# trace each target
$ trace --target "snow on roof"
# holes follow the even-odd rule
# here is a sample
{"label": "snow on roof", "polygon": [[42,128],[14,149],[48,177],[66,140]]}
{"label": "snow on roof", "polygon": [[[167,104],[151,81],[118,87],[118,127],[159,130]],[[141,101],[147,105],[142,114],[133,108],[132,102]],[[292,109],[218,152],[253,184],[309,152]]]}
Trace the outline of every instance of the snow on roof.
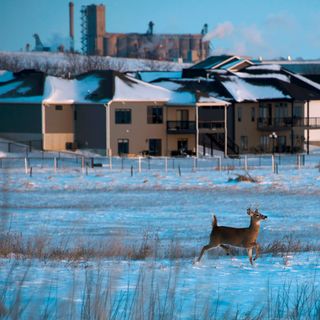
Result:
{"label": "snow on roof", "polygon": [[6,70],[0,70],[0,83],[6,82],[14,79],[15,78],[13,74],[14,73]]}
{"label": "snow on roof", "polygon": [[259,65],[256,65],[247,67],[246,69],[249,70],[266,70],[275,71],[279,71],[281,70],[281,66],[277,64],[271,64],[269,65],[263,64]]}
{"label": "snow on roof", "polygon": [[212,96],[210,96],[210,93],[208,97],[202,96],[199,98],[198,102],[199,104],[203,103],[207,103],[221,105],[229,105],[230,103],[226,101],[222,100]]}
{"label": "snow on roof", "polygon": [[171,98],[171,93],[168,89],[163,88],[126,76],[120,77],[115,75],[115,90],[114,95],[112,100],[117,101],[167,101]]}
{"label": "snow on roof", "polygon": [[168,102],[168,104],[177,105],[192,105],[196,103],[196,99],[195,95],[189,92],[172,92],[171,95],[170,99]]}
{"label": "snow on roof", "polygon": [[0,85],[0,102],[6,102],[11,103],[9,102],[26,103],[40,103],[42,100],[42,96],[38,95],[34,95],[30,94],[33,88],[29,85],[26,84],[25,81],[20,80],[22,81],[15,81],[7,83],[4,83]]}
{"label": "snow on roof", "polygon": [[226,79],[222,83],[234,98],[237,102],[250,101],[254,101],[266,99],[282,99],[291,98],[290,96],[286,95],[281,91],[274,87],[270,85],[257,85],[251,84],[242,79],[235,76],[231,76]]}
{"label": "snow on roof", "polygon": [[317,83],[301,75],[289,72],[288,70],[287,73],[306,83],[319,90],[320,90],[320,84]]}
{"label": "snow on roof", "polygon": [[76,96],[76,91],[75,80],[69,80],[55,77],[51,76],[47,76],[45,82],[44,97],[43,102],[48,104],[53,103],[74,104]]}
{"label": "snow on roof", "polygon": [[[69,104],[78,103],[83,103],[98,102],[90,99],[90,94],[97,90],[99,87],[101,78],[95,75],[89,75],[79,80],[77,79],[64,79],[51,76],[47,76],[45,83],[44,98],[44,103],[52,104],[57,103]],[[101,103],[105,103],[109,101],[109,99],[102,99],[98,101]]]}
{"label": "snow on roof", "polygon": [[172,81],[167,81],[163,80],[165,81],[157,81],[154,85],[170,90],[175,91],[181,89],[183,86],[179,83]]}
{"label": "snow on roof", "polygon": [[247,78],[264,79],[268,79],[273,78],[271,79],[276,79],[287,82],[290,82],[290,80],[288,76],[280,73],[275,73],[257,74],[252,74],[244,72],[236,72],[234,74],[241,78]]}

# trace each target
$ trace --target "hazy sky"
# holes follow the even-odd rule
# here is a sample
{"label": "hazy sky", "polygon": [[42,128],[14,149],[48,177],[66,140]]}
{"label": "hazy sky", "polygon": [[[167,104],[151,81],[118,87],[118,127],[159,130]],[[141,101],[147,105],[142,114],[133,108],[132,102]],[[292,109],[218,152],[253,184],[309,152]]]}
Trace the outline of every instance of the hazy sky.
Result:
{"label": "hazy sky", "polygon": [[[80,51],[80,10],[82,5],[103,3],[107,7],[106,22],[107,32],[146,32],[148,23],[151,19],[155,24],[155,33],[200,33],[204,23],[208,23],[213,38],[212,42],[213,53],[230,53],[246,55],[254,57],[272,58],[281,56],[286,57],[320,58],[320,0],[174,0],[102,0],[95,2],[91,0],[74,0],[75,8],[75,48]],[[0,0],[0,51],[17,51],[23,49],[28,42],[34,48],[33,34],[37,32],[45,45],[51,45],[63,42],[67,43],[68,31],[68,0]]]}

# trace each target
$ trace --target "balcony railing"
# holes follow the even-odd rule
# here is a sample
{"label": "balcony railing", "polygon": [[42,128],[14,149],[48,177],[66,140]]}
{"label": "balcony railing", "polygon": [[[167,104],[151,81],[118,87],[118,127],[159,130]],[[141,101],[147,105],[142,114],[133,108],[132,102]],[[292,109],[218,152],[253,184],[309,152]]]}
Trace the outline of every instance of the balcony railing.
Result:
{"label": "balcony railing", "polygon": [[224,129],[224,122],[223,120],[221,121],[199,121],[199,129],[211,130],[214,131],[218,129]]}
{"label": "balcony railing", "polygon": [[170,134],[189,134],[196,133],[196,122],[194,121],[167,121],[167,133]]}
{"label": "balcony railing", "polygon": [[283,129],[281,130],[289,129],[292,127],[297,127],[315,129],[319,128],[320,130],[320,118],[318,117],[303,118],[299,117],[295,117],[269,118],[260,118],[262,117],[258,118],[258,129],[267,130],[274,130],[279,129],[277,130]]}

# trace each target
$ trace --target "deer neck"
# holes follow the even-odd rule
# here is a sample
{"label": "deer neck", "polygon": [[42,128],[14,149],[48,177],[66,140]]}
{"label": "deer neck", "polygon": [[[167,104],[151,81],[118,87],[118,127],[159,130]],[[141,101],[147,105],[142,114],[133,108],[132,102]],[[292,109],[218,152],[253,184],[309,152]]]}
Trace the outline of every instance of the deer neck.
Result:
{"label": "deer neck", "polygon": [[251,219],[249,229],[253,231],[254,232],[259,232],[260,226],[260,221],[255,221],[251,216]]}

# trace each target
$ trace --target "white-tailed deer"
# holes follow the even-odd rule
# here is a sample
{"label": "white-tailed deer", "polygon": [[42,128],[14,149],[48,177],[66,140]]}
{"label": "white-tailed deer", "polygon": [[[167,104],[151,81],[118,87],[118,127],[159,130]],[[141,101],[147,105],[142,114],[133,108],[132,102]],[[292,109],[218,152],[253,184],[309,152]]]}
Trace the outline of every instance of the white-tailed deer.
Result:
{"label": "white-tailed deer", "polygon": [[247,209],[247,214],[251,217],[251,221],[249,227],[245,228],[237,228],[221,226],[217,226],[217,220],[216,216],[213,216],[212,225],[212,230],[210,236],[210,240],[209,244],[204,246],[201,251],[200,255],[197,261],[199,262],[206,251],[214,248],[218,246],[222,247],[229,255],[229,245],[233,246],[246,248],[248,253],[249,259],[251,264],[253,264],[252,260],[252,254],[253,248],[255,248],[256,254],[254,260],[258,259],[259,253],[259,244],[256,242],[258,235],[260,227],[260,221],[268,218],[259,212],[257,208],[254,212],[251,208]]}

